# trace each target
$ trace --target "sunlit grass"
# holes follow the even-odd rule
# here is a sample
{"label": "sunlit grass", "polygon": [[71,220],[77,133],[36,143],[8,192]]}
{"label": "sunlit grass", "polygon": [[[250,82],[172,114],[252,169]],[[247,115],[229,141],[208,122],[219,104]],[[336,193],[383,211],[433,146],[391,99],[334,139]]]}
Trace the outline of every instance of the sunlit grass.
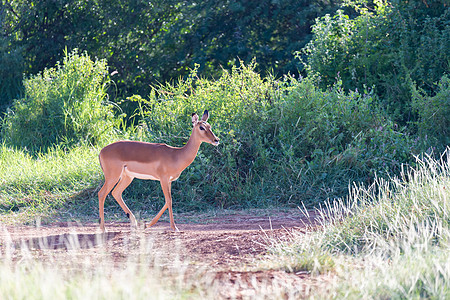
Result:
{"label": "sunlit grass", "polygon": [[[13,222],[17,223],[32,222],[38,217],[51,217],[53,208],[64,211],[64,207],[73,195],[94,188],[102,181],[102,174],[97,158],[99,149],[85,146],[66,151],[56,148],[45,154],[40,154],[33,156],[22,150],[16,150],[1,144],[0,149],[0,210],[2,214],[2,220],[9,223]],[[78,205],[82,210],[84,204],[81,200]]]}
{"label": "sunlit grass", "polygon": [[401,178],[394,178],[389,181],[378,180],[373,186],[367,188],[356,186],[352,188],[349,199],[330,203],[318,211],[322,215],[318,218],[319,228],[307,234],[297,234],[287,243],[273,242],[267,266],[271,268],[279,268],[292,272],[307,272],[315,276],[332,275],[326,290],[314,290],[312,297],[363,299],[414,298],[447,299],[450,295],[450,190],[450,163],[448,149],[440,161],[427,157],[418,160],[418,168],[403,170]]}

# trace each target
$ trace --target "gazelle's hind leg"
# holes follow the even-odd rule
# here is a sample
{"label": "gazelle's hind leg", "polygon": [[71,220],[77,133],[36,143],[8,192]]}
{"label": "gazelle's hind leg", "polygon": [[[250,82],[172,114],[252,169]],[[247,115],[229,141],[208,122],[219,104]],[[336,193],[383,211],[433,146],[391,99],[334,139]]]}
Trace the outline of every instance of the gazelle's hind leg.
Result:
{"label": "gazelle's hind leg", "polygon": [[104,209],[104,204],[107,196],[115,186],[121,179],[123,170],[123,166],[105,163],[101,153],[100,152],[99,160],[105,177],[105,181],[102,187],[98,193],[99,204],[99,208],[100,228],[105,233]]}
{"label": "gazelle's hind leg", "polygon": [[137,228],[137,222],[135,217],[131,211],[127,206],[123,200],[122,195],[123,191],[129,186],[133,179],[133,177],[131,177],[125,174],[125,172],[122,172],[121,178],[112,192],[112,195],[127,215],[129,217],[130,221],[132,227]]}
{"label": "gazelle's hind leg", "polygon": [[104,206],[105,200],[110,191],[112,190],[117,181],[110,179],[105,178],[105,182],[104,184],[98,193],[99,203],[99,211],[100,225],[100,229],[104,232],[105,232],[104,213]]}

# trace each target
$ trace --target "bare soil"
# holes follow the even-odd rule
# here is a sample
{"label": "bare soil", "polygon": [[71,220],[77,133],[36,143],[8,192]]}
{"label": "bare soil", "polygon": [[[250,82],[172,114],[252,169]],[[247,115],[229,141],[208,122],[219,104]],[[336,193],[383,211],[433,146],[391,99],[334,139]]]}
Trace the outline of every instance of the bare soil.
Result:
{"label": "bare soil", "polygon": [[[5,244],[13,245],[17,248],[25,246],[32,250],[39,259],[46,260],[50,251],[54,260],[57,256],[62,261],[68,258],[66,254],[75,248],[81,259],[87,256],[94,260],[107,250],[112,256],[113,263],[118,266],[126,264],[131,254],[138,257],[143,251],[154,254],[153,264],[161,268],[171,269],[182,261],[187,273],[208,272],[214,275],[214,280],[224,288],[220,298],[253,298],[255,285],[260,283],[269,284],[273,281],[283,282],[287,288],[303,286],[305,280],[309,280],[309,275],[302,273],[297,274],[287,273],[281,270],[271,270],[258,267],[259,260],[267,251],[269,244],[275,240],[288,240],[294,232],[304,232],[314,221],[315,215],[311,212],[309,217],[305,217],[299,210],[273,211],[255,210],[253,211],[228,211],[213,215],[198,216],[190,215],[175,215],[175,220],[180,232],[172,232],[168,222],[160,221],[151,228],[132,230],[127,222],[106,222],[106,234],[100,234],[98,223],[54,223],[39,227],[27,226],[4,226],[4,230],[0,230],[0,251],[4,252]],[[237,282],[240,286],[239,292],[231,294],[227,292],[229,286],[236,286]],[[69,258],[73,261],[73,253]]]}

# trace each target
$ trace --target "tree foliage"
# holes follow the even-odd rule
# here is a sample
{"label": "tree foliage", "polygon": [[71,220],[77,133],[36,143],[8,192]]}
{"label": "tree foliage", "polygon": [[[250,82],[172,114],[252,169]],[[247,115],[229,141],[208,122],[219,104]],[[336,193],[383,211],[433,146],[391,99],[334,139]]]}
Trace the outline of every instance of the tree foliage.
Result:
{"label": "tree foliage", "polygon": [[374,87],[383,105],[398,123],[405,124],[416,119],[411,103],[412,92],[416,85],[432,96],[436,91],[436,84],[444,74],[448,74],[450,70],[450,8],[444,0],[422,1],[417,0],[409,1],[395,0],[390,2],[384,1],[376,1],[373,7],[367,6],[367,1],[361,1],[364,5],[351,2],[352,7],[356,10],[356,17],[351,17],[340,9],[334,16],[328,15],[318,20],[313,28],[314,38],[302,51],[308,56],[304,62],[309,74],[320,76],[323,87],[332,84],[337,77],[341,78],[346,89],[365,89]]}
{"label": "tree foliage", "polygon": [[218,76],[222,66],[228,68],[242,60],[248,63],[257,56],[260,70],[265,71],[272,70],[279,73],[296,72],[300,64],[293,59],[293,52],[303,47],[310,38],[311,26],[317,16],[334,9],[338,0],[308,0],[270,1],[210,0],[195,2],[166,0],[168,1],[116,0],[78,1],[58,0],[30,1],[19,0],[2,2],[2,37],[8,37],[8,52],[19,48],[24,61],[24,70],[27,75],[34,74],[54,64],[61,59],[61,54],[65,48],[86,50],[89,54],[107,60],[113,71],[119,72],[113,77],[121,94],[128,95],[135,93],[146,95],[150,90],[149,84],[171,80],[189,74],[195,63],[201,64],[200,73],[205,76]]}

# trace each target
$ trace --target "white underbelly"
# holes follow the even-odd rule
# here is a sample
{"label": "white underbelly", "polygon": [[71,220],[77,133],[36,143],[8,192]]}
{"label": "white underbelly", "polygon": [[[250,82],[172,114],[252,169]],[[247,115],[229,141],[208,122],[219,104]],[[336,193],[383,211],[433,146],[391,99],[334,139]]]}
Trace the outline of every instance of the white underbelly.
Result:
{"label": "white underbelly", "polygon": [[131,171],[127,168],[125,166],[124,171],[124,173],[128,176],[134,178],[150,180],[160,180],[160,179],[151,174],[147,174],[139,173]]}
{"label": "white underbelly", "polygon": [[[149,180],[155,180],[159,181],[161,179],[151,174],[148,174],[130,171],[127,167],[124,167],[124,168],[123,172],[128,176],[134,178]],[[179,173],[178,175],[174,176],[170,176],[169,179],[170,182],[177,180],[180,175]]]}

